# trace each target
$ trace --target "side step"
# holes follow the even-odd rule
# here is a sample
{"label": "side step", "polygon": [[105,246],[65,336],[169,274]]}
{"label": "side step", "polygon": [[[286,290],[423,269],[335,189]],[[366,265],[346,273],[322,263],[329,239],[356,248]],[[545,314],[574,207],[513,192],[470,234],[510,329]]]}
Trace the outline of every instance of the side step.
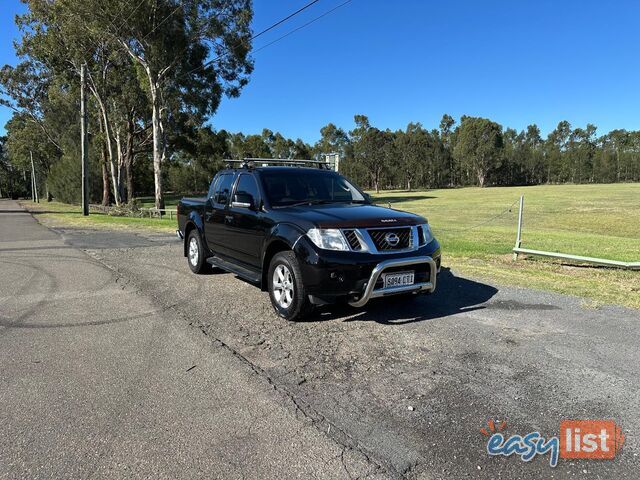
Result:
{"label": "side step", "polygon": [[260,273],[223,259],[219,257],[214,257],[207,258],[207,262],[213,266],[234,274],[250,282],[258,284],[261,282],[261,277]]}

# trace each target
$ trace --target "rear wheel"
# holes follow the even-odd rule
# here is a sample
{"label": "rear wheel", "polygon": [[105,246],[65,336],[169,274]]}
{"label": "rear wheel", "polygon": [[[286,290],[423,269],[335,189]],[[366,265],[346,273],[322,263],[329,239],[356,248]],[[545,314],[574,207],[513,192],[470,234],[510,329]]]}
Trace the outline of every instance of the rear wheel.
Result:
{"label": "rear wheel", "polygon": [[273,306],[278,315],[288,320],[294,320],[302,317],[308,314],[312,310],[312,306],[308,299],[308,296],[304,287],[298,262],[293,252],[286,251],[278,253],[274,256],[270,264],[268,275],[268,286],[270,298]]}
{"label": "rear wheel", "polygon": [[207,268],[208,264],[207,264],[202,241],[198,231],[194,229],[189,234],[187,240],[187,257],[189,266],[192,271],[197,274],[203,273]]}

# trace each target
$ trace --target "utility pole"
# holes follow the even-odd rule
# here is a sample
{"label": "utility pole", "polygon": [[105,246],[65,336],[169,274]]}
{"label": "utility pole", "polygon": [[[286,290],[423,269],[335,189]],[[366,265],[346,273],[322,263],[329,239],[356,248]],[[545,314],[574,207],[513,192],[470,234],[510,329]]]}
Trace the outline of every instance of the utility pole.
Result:
{"label": "utility pole", "polygon": [[85,70],[86,66],[83,62],[81,66],[81,70],[80,74],[81,78],[81,150],[82,172],[82,193],[83,215],[88,217],[89,213],[89,201],[88,197],[89,193],[88,170],[88,147],[87,124],[86,97],[86,85]]}
{"label": "utility pole", "polygon": [[[34,184],[33,179],[33,174],[31,170],[30,175],[30,183],[31,181],[30,189],[32,200],[32,202],[35,202]],[[26,174],[25,170],[23,170],[23,174],[25,183],[26,185]]]}
{"label": "utility pole", "polygon": [[39,199],[37,187],[37,183],[34,164],[32,151],[30,150],[31,169],[32,185],[32,200],[35,202],[39,203]]}

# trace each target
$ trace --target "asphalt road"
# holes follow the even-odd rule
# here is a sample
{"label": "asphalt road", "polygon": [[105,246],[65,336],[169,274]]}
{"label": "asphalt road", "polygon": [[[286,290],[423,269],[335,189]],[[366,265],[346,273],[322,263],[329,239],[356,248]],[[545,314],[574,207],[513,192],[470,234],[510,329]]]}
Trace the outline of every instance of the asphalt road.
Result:
{"label": "asphalt road", "polygon": [[[286,322],[273,315],[267,294],[229,274],[219,272],[198,276],[189,271],[178,241],[168,236],[44,228],[12,202],[0,200],[0,477],[28,477],[400,478],[639,478],[640,378],[638,311],[612,306],[593,308],[576,298],[523,289],[496,287],[443,269],[436,294],[415,299],[375,301],[363,309],[327,308],[303,322]],[[626,437],[623,449],[614,460],[562,460],[552,469],[547,455],[526,463],[514,457],[489,457],[486,452],[486,438],[479,431],[489,419],[507,420],[506,435],[537,431],[548,437],[557,435],[562,419],[615,419],[622,427]]]}

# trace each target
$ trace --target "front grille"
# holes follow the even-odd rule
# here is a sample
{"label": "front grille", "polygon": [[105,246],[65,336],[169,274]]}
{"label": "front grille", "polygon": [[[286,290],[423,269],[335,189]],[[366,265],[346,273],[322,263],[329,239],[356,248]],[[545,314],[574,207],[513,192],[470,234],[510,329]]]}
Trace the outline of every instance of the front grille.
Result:
{"label": "front grille", "polygon": [[348,242],[351,249],[355,251],[357,251],[362,249],[362,247],[358,238],[354,230],[343,230],[343,233]]}
{"label": "front grille", "polygon": [[[375,246],[379,251],[400,250],[409,248],[412,244],[412,230],[409,226],[408,228],[386,229],[369,229],[368,232]],[[396,245],[391,245],[387,240],[387,235],[395,234],[399,240]]]}

